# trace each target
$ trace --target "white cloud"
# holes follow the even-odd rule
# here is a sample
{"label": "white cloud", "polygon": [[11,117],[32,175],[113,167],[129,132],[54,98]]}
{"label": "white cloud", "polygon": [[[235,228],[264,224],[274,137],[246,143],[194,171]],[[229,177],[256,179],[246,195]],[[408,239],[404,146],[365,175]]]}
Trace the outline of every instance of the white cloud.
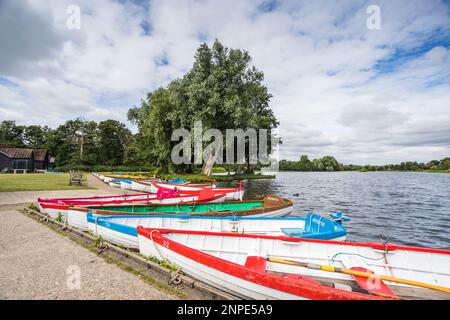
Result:
{"label": "white cloud", "polygon": [[[253,63],[265,73],[266,83],[274,96],[270,104],[281,123],[280,134],[284,141],[280,156],[294,159],[304,152],[312,156],[335,155],[340,161],[380,163],[438,158],[450,155],[450,142],[445,142],[450,114],[450,82],[449,43],[439,41],[449,37],[449,6],[442,1],[378,1],[381,11],[381,30],[366,29],[368,1],[275,1],[273,11],[263,12],[257,8],[264,1],[120,1],[54,0],[45,2],[34,0],[19,2],[7,0],[0,3],[0,117],[28,124],[32,122],[54,126],[80,115],[95,120],[114,118],[125,122],[128,108],[139,103],[146,93],[181,75],[192,66],[194,51],[204,39],[210,44],[216,37],[227,46],[248,50],[253,58]],[[67,5],[78,4],[83,12],[80,31],[66,29]],[[148,35],[141,26],[144,21],[149,28]],[[163,56],[168,63],[160,63]]]}

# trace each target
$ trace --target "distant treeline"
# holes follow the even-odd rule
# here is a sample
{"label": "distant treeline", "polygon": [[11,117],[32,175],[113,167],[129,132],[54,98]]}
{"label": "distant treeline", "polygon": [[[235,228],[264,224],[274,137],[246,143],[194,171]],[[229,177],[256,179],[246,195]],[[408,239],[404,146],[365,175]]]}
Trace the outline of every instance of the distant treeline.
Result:
{"label": "distant treeline", "polygon": [[400,164],[374,165],[362,165],[344,164],[340,163],[332,156],[325,156],[319,159],[310,160],[307,155],[302,155],[298,161],[280,160],[280,170],[283,171],[407,171],[430,170],[450,170],[450,157],[447,157],[441,160],[433,160],[427,163],[409,162],[401,162]]}
{"label": "distant treeline", "polygon": [[124,123],[114,120],[107,120],[99,122],[77,119],[67,121],[54,129],[47,126],[32,125],[28,126],[18,125],[13,121],[1,121],[0,126],[0,145],[9,147],[41,149],[47,149],[51,157],[55,157],[56,169],[75,169],[102,168],[109,168],[117,166],[127,166],[121,169],[130,169],[130,167],[143,166],[148,168],[150,164],[142,161],[133,147],[134,136]]}

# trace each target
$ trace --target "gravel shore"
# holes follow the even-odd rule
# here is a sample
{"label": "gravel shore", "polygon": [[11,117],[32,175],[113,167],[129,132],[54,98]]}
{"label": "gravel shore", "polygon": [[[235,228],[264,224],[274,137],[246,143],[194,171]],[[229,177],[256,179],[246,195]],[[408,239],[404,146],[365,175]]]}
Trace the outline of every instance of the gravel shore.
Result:
{"label": "gravel shore", "polygon": [[5,208],[0,214],[0,299],[176,299],[177,297],[162,291],[141,280],[134,275],[121,269],[113,264],[109,264],[101,258],[67,238],[58,234],[15,210]]}

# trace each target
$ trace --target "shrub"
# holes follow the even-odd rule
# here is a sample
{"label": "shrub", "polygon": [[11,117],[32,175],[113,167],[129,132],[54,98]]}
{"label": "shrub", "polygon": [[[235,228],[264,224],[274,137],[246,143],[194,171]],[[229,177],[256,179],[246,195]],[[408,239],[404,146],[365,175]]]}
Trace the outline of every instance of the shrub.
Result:
{"label": "shrub", "polygon": [[154,168],[150,166],[135,166],[137,167],[129,166],[116,166],[94,165],[68,165],[62,166],[55,167],[53,171],[59,171],[68,172],[71,170],[75,170],[87,172],[127,172],[125,173],[132,172],[153,172]]}

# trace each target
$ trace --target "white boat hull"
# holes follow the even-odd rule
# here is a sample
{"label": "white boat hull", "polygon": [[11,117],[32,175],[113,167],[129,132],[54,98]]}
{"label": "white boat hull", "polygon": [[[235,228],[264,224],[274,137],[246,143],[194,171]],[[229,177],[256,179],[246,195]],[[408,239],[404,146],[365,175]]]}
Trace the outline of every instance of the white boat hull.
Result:
{"label": "white boat hull", "polygon": [[[382,244],[363,244],[342,242],[298,239],[294,240],[274,238],[245,237],[238,234],[224,236],[219,233],[211,235],[197,234],[181,231],[176,231],[164,236],[178,243],[186,245],[190,248],[243,266],[248,256],[268,257],[321,265],[330,265],[340,268],[362,267],[380,275],[389,276],[450,288],[450,253],[444,250],[415,248],[409,249],[405,247],[391,245],[386,247]],[[268,262],[266,267],[267,271],[284,274],[294,274],[304,277],[345,284],[355,284],[354,279],[350,275],[288,265],[284,264]],[[418,298],[427,298],[433,296],[442,299],[450,299],[449,294],[398,283],[384,281],[397,295]],[[144,255],[159,255],[152,242],[146,237],[139,235],[139,243],[140,249]],[[190,267],[172,253],[163,248],[170,262],[176,263],[187,272]],[[197,276],[194,270],[192,275]]]}
{"label": "white boat hull", "polygon": [[252,217],[282,217],[287,215],[292,212],[292,207],[288,207],[272,211],[270,212],[258,214],[252,215]]}
{"label": "white boat hull", "polygon": [[109,184],[109,186],[116,188],[121,188],[121,184],[117,182],[110,181]]}
{"label": "white boat hull", "polygon": [[143,236],[138,235],[140,253],[145,256],[153,256],[161,260],[165,260],[176,266],[194,278],[206,283],[211,284],[215,287],[226,292],[239,296],[245,299],[271,300],[276,299],[284,300],[303,299],[299,296],[276,290],[231,275],[217,270],[199,263],[182,255],[176,253],[158,244]]}
{"label": "white boat hull", "polygon": [[43,209],[45,213],[47,213],[52,219],[56,220],[60,217],[62,220],[63,222],[67,217],[67,210],[57,209],[50,208],[47,208]]}
{"label": "white boat hull", "polygon": [[[87,219],[90,231],[113,243],[127,246],[133,248],[138,248],[138,242],[136,228],[140,226],[147,228],[157,228],[181,230],[188,230],[212,232],[228,232],[263,235],[278,236],[286,236],[285,230],[305,230],[305,218],[279,218],[261,219],[254,217],[219,217],[207,217],[171,216],[157,215],[153,216],[137,215],[123,215],[121,216],[98,216],[94,218]],[[306,237],[313,238],[319,238],[325,234],[318,233],[313,236],[307,233]],[[338,238],[333,238],[333,240],[345,240],[345,235]],[[334,233],[337,236],[343,233]],[[135,232],[132,235],[131,229]],[[339,230],[343,229],[341,225]]]}
{"label": "white boat hull", "polygon": [[128,183],[121,181],[120,184],[120,188],[123,190],[132,190],[132,183]]}
{"label": "white boat hull", "polygon": [[74,227],[82,231],[88,231],[89,229],[87,221],[87,212],[75,210],[73,209],[69,209],[67,213],[67,224],[72,227]]}
{"label": "white boat hull", "polygon": [[152,192],[150,187],[147,185],[134,181],[132,181],[131,185],[131,189],[137,191],[153,193],[157,193],[156,192]]}
{"label": "white boat hull", "polygon": [[117,231],[110,228],[104,227],[95,223],[88,222],[88,228],[89,232],[90,232],[96,236],[101,236],[105,240],[112,243],[130,248],[139,249],[139,245],[137,236],[135,236],[122,232]]}

